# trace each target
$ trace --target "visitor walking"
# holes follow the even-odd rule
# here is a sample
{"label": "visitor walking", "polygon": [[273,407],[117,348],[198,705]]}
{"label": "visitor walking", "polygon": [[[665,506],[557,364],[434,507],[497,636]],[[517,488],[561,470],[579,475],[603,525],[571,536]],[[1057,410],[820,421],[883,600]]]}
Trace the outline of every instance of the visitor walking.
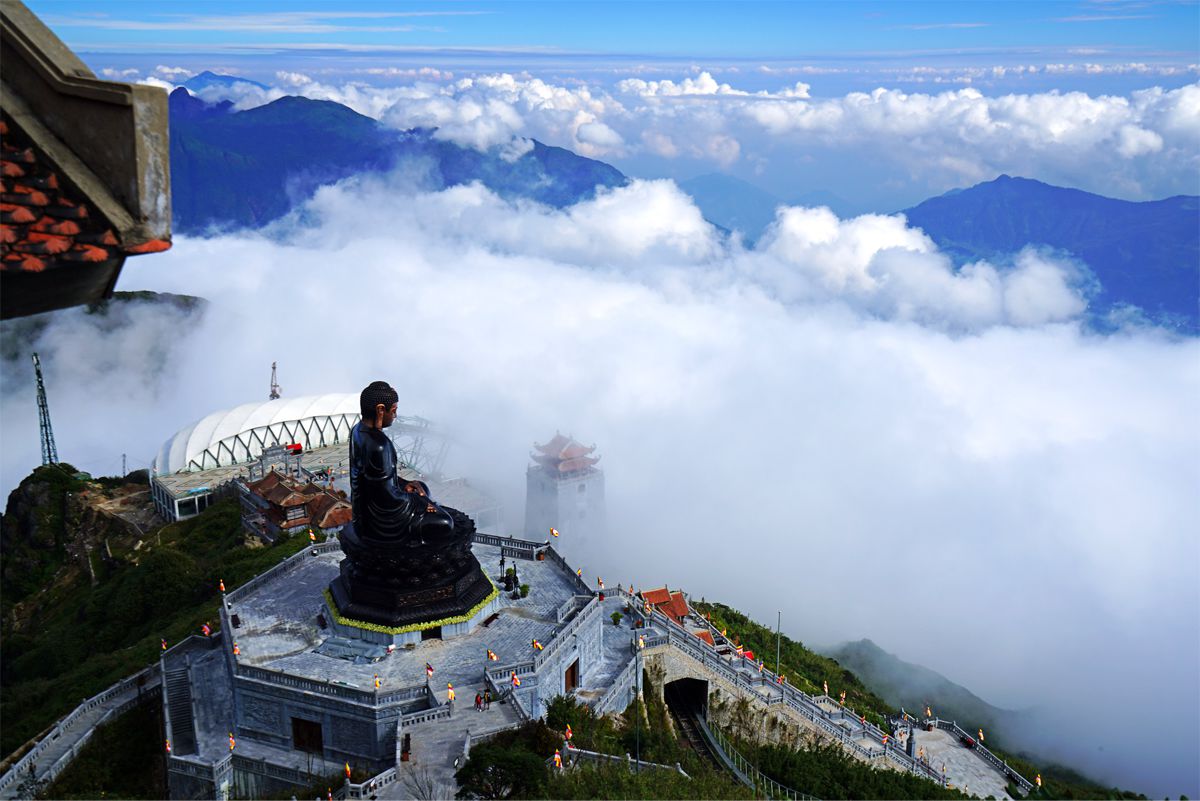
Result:
{"label": "visitor walking", "polygon": [[476,711],[483,712],[483,698],[481,694],[477,692],[474,702],[474,706]]}

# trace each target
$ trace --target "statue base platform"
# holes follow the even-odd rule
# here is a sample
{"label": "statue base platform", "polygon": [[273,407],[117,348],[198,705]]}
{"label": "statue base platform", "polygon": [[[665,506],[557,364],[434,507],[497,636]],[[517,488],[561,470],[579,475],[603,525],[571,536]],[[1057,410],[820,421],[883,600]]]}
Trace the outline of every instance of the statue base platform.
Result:
{"label": "statue base platform", "polygon": [[[464,632],[462,625],[469,623],[496,600],[499,592],[483,571],[470,549],[474,531],[473,521],[459,511],[446,508],[455,520],[455,539],[449,543],[422,543],[373,540],[359,535],[352,522],[345,526],[339,536],[345,556],[340,566],[339,576],[330,583],[326,596],[331,615],[341,634],[375,642],[397,642],[395,635],[441,629],[438,636]],[[362,632],[384,636],[364,636]]]}

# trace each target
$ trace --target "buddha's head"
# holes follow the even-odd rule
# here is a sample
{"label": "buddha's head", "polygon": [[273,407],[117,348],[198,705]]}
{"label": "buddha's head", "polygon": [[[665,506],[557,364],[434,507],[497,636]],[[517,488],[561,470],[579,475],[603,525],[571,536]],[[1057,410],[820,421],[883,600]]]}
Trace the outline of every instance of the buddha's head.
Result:
{"label": "buddha's head", "polygon": [[391,425],[397,416],[398,398],[398,392],[385,381],[375,381],[368,385],[360,394],[360,409],[364,423],[373,428],[385,428]]}

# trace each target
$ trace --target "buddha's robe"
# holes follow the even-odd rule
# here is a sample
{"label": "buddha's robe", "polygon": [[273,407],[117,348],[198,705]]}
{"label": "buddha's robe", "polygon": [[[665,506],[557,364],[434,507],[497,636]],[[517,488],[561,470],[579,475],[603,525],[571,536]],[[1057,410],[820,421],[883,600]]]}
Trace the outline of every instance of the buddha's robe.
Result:
{"label": "buddha's robe", "polygon": [[360,421],[351,431],[349,447],[351,496],[354,525],[359,536],[387,540],[412,540],[414,544],[449,543],[453,538],[454,526],[452,517],[429,498],[424,485],[417,482],[409,484],[402,483],[397,474],[398,461],[395,449],[390,439],[383,431],[365,426]]}

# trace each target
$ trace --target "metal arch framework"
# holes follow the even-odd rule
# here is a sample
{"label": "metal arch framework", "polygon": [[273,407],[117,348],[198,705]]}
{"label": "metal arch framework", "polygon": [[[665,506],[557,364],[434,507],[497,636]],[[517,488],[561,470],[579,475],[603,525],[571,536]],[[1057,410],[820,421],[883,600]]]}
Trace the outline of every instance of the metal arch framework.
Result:
{"label": "metal arch framework", "polygon": [[[258,458],[267,447],[297,443],[308,449],[348,442],[350,429],[360,420],[361,414],[323,415],[273,423],[249,429],[220,440],[192,458],[181,472],[194,472],[248,462]],[[438,475],[449,444],[433,431],[429,421],[419,417],[398,417],[387,432],[396,447],[399,461],[425,475]],[[425,442],[431,437],[438,441],[427,451]]]}

